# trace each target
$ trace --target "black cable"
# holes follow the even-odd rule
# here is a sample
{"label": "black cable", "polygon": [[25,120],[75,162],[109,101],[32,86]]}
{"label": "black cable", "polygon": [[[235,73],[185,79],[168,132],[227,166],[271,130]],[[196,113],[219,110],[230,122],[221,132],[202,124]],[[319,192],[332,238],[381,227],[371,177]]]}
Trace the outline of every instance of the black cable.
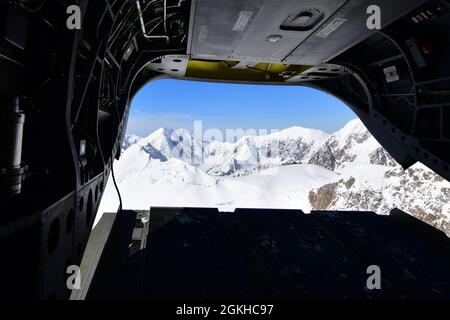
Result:
{"label": "black cable", "polygon": [[[119,212],[121,212],[123,208],[123,204],[121,194],[115,176],[113,165],[114,159],[115,157],[113,153],[114,147],[111,151],[111,173],[113,180],[114,185],[119,198]],[[136,72],[129,86],[128,94],[127,99],[126,106],[129,107],[130,103],[131,89],[137,77],[140,73],[148,64],[159,59],[165,56],[157,56],[152,59],[146,64],[140,68],[138,72]],[[114,102],[116,113],[118,125],[120,124],[120,114],[116,98],[119,90],[118,89],[120,85],[120,80],[121,72],[117,76],[117,80],[114,88],[115,92],[114,93]],[[105,75],[110,81],[115,82],[111,78],[107,68]],[[123,56],[119,66],[122,66],[123,60]],[[165,51],[163,50],[158,50],[158,52]],[[133,65],[133,69],[136,63],[136,61]],[[140,52],[141,55],[144,52]],[[113,141],[113,145],[116,143]],[[114,125],[111,127],[114,128]],[[128,76],[127,79],[128,82]],[[114,136],[114,134],[111,135]],[[140,59],[135,59],[138,60]]]}
{"label": "black cable", "polygon": [[[111,152],[111,173],[113,180],[114,185],[119,198],[119,212],[121,212],[123,207],[122,199],[121,195],[120,190],[116,181],[115,176],[114,170],[113,166],[114,156],[113,152]],[[131,88],[137,76],[141,72],[143,68],[147,66],[147,64],[139,70],[135,75],[130,85],[130,87],[127,100],[127,105],[129,105],[130,101],[130,94]],[[114,102],[117,118],[118,119],[120,119],[120,115],[117,103],[117,101]],[[150,63],[163,57],[161,56],[154,58],[147,63]],[[115,85],[118,86],[118,83]]]}
{"label": "black cable", "polygon": [[111,154],[112,158],[111,159],[111,173],[114,185],[119,198],[119,208],[118,212],[122,212],[123,205],[122,203],[122,199],[120,191],[115,178],[114,167],[113,169],[114,156],[112,152]]}
{"label": "black cable", "polygon": [[[113,147],[111,150],[111,165],[110,163],[111,169],[111,173],[114,185],[119,198],[119,208],[118,212],[122,212],[123,206],[122,198],[121,195],[115,176],[113,164],[114,162],[115,156],[113,152],[114,150],[115,141],[113,141]],[[120,122],[120,115],[117,103],[117,98],[115,98],[115,102],[114,103],[116,112],[117,120],[117,127],[119,126]],[[107,72],[106,76],[111,80],[110,75]],[[111,129],[114,130],[114,124]],[[117,87],[115,89],[117,92]],[[108,72],[108,69],[105,70]],[[115,119],[115,117],[112,118]],[[111,135],[114,136],[114,134]]]}

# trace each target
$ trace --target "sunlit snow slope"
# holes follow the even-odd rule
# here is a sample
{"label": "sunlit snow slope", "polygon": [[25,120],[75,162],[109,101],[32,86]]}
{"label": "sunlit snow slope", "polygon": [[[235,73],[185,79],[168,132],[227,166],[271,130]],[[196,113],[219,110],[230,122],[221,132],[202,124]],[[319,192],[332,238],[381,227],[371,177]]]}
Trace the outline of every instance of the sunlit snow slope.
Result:
{"label": "sunlit snow slope", "polygon": [[[194,138],[187,130],[162,128],[143,138],[132,136],[126,137],[121,159],[115,163],[115,171],[123,201],[123,207],[130,209],[147,209],[151,206],[175,206],[218,207],[228,211],[236,207],[301,209],[306,212],[313,210],[368,210],[384,214],[397,207],[437,227],[450,234],[450,184],[424,166],[419,164],[405,171],[398,165],[370,134],[359,120],[352,120],[342,129],[331,135],[318,130],[295,127],[268,135],[243,137],[234,143],[213,141],[208,143]],[[117,210],[119,200],[111,181],[109,181],[97,217],[97,221],[103,212]]]}

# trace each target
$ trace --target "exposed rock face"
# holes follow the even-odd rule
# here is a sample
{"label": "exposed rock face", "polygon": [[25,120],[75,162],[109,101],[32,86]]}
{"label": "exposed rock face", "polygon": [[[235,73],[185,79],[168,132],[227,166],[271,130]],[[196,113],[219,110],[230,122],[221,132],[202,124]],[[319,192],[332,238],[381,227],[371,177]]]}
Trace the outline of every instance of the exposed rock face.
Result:
{"label": "exposed rock face", "polygon": [[393,167],[397,166],[397,164],[393,158],[381,147],[376,149],[376,150],[369,154],[370,162],[372,164],[381,165],[386,166]]}
{"label": "exposed rock face", "polygon": [[347,189],[350,189],[352,187],[356,180],[354,180],[356,179],[352,177],[347,181],[346,180],[345,185]]}
{"label": "exposed rock face", "polygon": [[155,148],[149,143],[144,146],[141,147],[141,148],[144,152],[148,153],[150,158],[155,159],[157,159],[163,162],[167,161],[168,160],[160,151]]}
{"label": "exposed rock face", "polygon": [[227,162],[219,166],[215,166],[207,170],[206,173],[213,176],[229,176],[241,171],[242,170],[240,164],[234,159],[233,159],[229,162]]}
{"label": "exposed rock face", "polygon": [[135,144],[140,141],[141,138],[135,135],[128,135],[124,137],[123,146],[123,150],[125,150],[129,148],[130,146]]}
{"label": "exposed rock face", "polygon": [[382,149],[364,126],[358,119],[350,122],[347,126],[329,137],[328,139],[318,151],[311,156],[308,163],[318,165],[329,169],[333,171],[337,169],[342,168],[354,162],[370,163],[390,166],[394,161],[384,149]]}
{"label": "exposed rock face", "polygon": [[421,164],[416,165],[404,171],[396,162],[378,143],[370,134],[360,121],[356,120],[351,122],[341,130],[330,136],[321,148],[311,156],[309,162],[340,173],[346,177],[335,183],[327,184],[309,192],[309,200],[313,210],[368,210],[387,215],[393,208],[398,208],[440,229],[450,235],[450,183]]}
{"label": "exposed rock face", "polygon": [[314,154],[312,156],[309,160],[308,163],[318,165],[328,169],[334,171],[336,167],[336,160],[332,150],[328,144],[327,142],[321,149]]}
{"label": "exposed rock face", "polygon": [[243,137],[233,144],[229,143],[209,143],[205,148],[206,151],[202,168],[210,174],[218,176],[231,175],[240,176],[254,172],[258,172],[258,168],[307,163],[312,153],[316,151],[325,141],[330,136],[323,132],[317,130],[294,127],[282,131],[264,136],[253,136]]}
{"label": "exposed rock face", "polygon": [[314,210],[326,210],[330,208],[335,201],[337,196],[337,188],[342,181],[334,183],[325,185],[321,187],[315,192],[311,191],[309,194],[309,200]]}
{"label": "exposed rock face", "polygon": [[309,199],[314,210],[342,210],[346,208],[356,210],[365,210],[388,214],[394,208],[398,208],[439,229],[450,235],[450,221],[449,217],[450,203],[450,184],[427,168],[422,165],[417,165],[407,170],[397,167],[387,170],[384,175],[385,180],[379,185],[372,185],[358,179],[352,178],[346,181],[342,180],[336,183],[326,185],[310,192]]}

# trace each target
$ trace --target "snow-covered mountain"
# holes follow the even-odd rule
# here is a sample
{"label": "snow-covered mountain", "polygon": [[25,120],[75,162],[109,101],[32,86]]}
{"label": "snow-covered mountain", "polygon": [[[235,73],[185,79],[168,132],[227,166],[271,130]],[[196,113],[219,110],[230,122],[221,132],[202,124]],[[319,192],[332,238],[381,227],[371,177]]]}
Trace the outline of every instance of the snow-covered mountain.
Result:
{"label": "snow-covered mountain", "polygon": [[368,211],[373,211],[379,213],[388,213],[394,208],[398,208],[440,229],[450,235],[450,183],[446,181],[421,164],[417,164],[405,171],[399,166],[387,170],[385,166],[364,165],[354,167],[349,170],[343,171],[339,180],[326,184],[309,192],[309,200],[312,207],[317,210],[341,210],[346,209]]}
{"label": "snow-covered mountain", "polygon": [[[378,143],[359,120],[353,120],[336,133],[330,135],[318,130],[295,127],[264,136],[245,136],[233,143],[216,141],[207,142],[194,138],[188,130],[162,128],[143,138],[132,136],[125,138],[121,159],[115,163],[115,169],[125,208],[146,209],[151,206],[195,206],[228,208],[243,207],[255,207],[301,209],[306,212],[313,210],[368,210],[387,215],[393,208],[398,208],[416,216],[450,234],[450,184],[420,163],[405,171],[395,161]],[[112,183],[109,181],[99,212],[116,210],[118,203]]]}
{"label": "snow-covered mountain", "polygon": [[320,146],[329,138],[328,134],[318,130],[294,127],[271,134],[262,136],[244,136],[234,143],[215,141],[205,142],[195,138],[188,130],[180,129],[175,130],[164,128],[159,129],[145,138],[141,138],[134,136],[127,136],[123,145],[125,158],[127,153],[134,153],[139,152],[147,154],[150,159],[157,159],[164,161],[171,159],[178,159],[188,164],[201,169],[208,174],[216,176],[245,175],[257,168],[265,168],[293,164],[307,163],[312,154],[318,151]]}
{"label": "snow-covered mountain", "polygon": [[330,136],[321,148],[310,158],[309,163],[325,167],[339,174],[341,178],[331,183],[326,183],[319,188],[312,189],[309,194],[309,200],[312,208],[316,210],[365,210],[380,213],[388,213],[394,208],[398,208],[442,230],[450,235],[450,183],[446,181],[422,164],[417,164],[404,171],[399,164],[382,148],[365,127],[360,120],[353,120],[342,129]]}
{"label": "snow-covered mountain", "polygon": [[124,137],[123,148],[124,150],[128,149],[131,145],[136,144],[141,138],[141,137],[134,135],[128,135]]}
{"label": "snow-covered mountain", "polygon": [[343,128],[329,137],[317,152],[309,159],[309,163],[325,167],[331,170],[341,169],[349,165],[368,164],[373,164],[394,167],[398,165],[392,157],[384,150],[370,133],[359,119],[356,119],[351,121]]}
{"label": "snow-covered mountain", "polygon": [[312,129],[307,129],[299,127],[291,127],[291,128],[267,135],[261,136],[247,136],[243,137],[233,144],[229,143],[214,142],[206,145],[205,150],[202,168],[209,174],[216,176],[245,175],[259,168],[266,168],[285,165],[306,163],[312,154],[317,151],[322,144],[328,139],[329,135],[321,131]]}

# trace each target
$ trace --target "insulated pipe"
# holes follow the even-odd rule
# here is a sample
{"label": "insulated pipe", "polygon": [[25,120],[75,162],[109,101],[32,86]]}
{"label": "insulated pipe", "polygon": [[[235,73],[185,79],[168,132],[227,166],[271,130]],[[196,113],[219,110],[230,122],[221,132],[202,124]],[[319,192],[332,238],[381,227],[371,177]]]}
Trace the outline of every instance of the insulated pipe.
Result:
{"label": "insulated pipe", "polygon": [[139,18],[143,35],[145,38],[150,39],[165,39],[168,43],[170,39],[167,33],[167,0],[163,0],[163,21],[164,31],[167,35],[148,35],[146,29],[140,2],[139,0],[136,0],[136,4],[139,15]]}
{"label": "insulated pipe", "polygon": [[0,130],[0,147],[2,151],[0,154],[0,175],[1,195],[15,195],[21,193],[21,186],[25,170],[25,168],[22,163],[22,154],[23,132],[25,117],[24,113],[21,112],[19,106],[19,97],[12,98],[5,98],[1,99],[0,108],[1,119],[0,122],[1,129]]}
{"label": "insulated pipe", "polygon": [[163,15],[164,31],[166,35],[167,33],[167,0],[163,0]]}

